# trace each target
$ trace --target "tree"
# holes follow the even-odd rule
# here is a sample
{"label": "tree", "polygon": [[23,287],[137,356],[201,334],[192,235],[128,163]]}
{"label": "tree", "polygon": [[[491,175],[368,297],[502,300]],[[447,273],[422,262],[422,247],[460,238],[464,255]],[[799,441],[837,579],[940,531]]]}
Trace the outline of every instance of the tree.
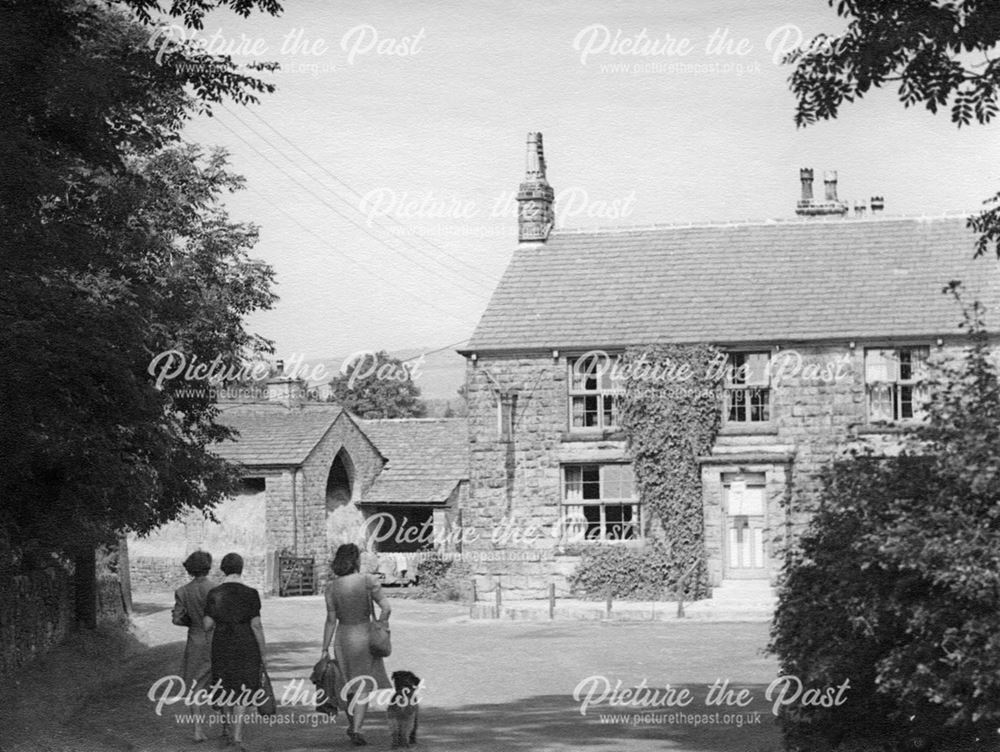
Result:
{"label": "tree", "polygon": [[[5,417],[0,442],[0,526],[15,549],[33,546],[70,551],[113,541],[123,530],[145,532],[190,508],[208,510],[234,487],[235,471],[209,451],[209,445],[230,435],[217,422],[209,392],[188,393],[179,377],[157,385],[148,366],[164,350],[182,351],[190,362],[218,359],[223,367],[234,367],[269,344],[244,330],[244,315],[273,304],[271,269],[247,256],[257,237],[256,227],[229,221],[220,199],[243,183],[226,171],[225,155],[180,143],[180,127],[191,114],[225,97],[246,103],[273,87],[236,70],[231,61],[178,45],[158,60],[149,29],[120,11],[84,1],[6,2],[0,92],[0,242],[0,413]],[[170,8],[194,25],[209,8],[225,4],[238,12],[276,7],[266,0],[217,3],[177,0]],[[123,5],[148,14],[157,4],[136,0]]]}
{"label": "tree", "polygon": [[[840,16],[849,19],[848,29],[840,36],[821,34],[785,58],[796,66],[788,82],[797,99],[796,122],[801,127],[837,117],[841,106],[862,98],[873,89],[898,83],[898,97],[905,107],[922,104],[932,113],[947,107],[955,124],[960,127],[974,121],[986,125],[997,115],[1000,92],[1000,60],[990,56],[1000,39],[1000,8],[996,3],[966,0],[828,0]],[[1000,192],[985,202],[988,208],[969,220],[970,227],[979,234],[974,255],[978,257],[992,248],[1000,258]]]}
{"label": "tree", "polygon": [[332,391],[330,400],[339,404],[354,414],[366,419],[423,417],[426,413],[426,407],[420,397],[420,390],[413,382],[411,371],[404,362],[390,356],[384,350],[376,353],[364,353],[342,367],[343,373],[330,381]]}
{"label": "tree", "polygon": [[799,706],[784,708],[781,720],[788,744],[809,749],[845,742],[878,743],[879,750],[995,749],[996,730],[1000,723],[1000,635],[994,625],[1000,608],[1000,373],[993,359],[980,304],[972,304],[965,313],[970,345],[959,362],[938,364],[929,382],[928,417],[897,458],[862,453],[835,463],[824,476],[820,508],[788,564],[772,631],[771,649],[779,655],[782,671],[814,687],[836,687],[849,680],[845,705],[838,707]]}

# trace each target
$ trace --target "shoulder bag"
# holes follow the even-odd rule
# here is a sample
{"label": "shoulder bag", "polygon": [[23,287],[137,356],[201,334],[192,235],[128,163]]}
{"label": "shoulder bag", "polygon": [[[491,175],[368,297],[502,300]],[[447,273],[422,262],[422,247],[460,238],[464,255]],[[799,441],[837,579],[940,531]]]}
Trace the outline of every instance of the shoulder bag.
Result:
{"label": "shoulder bag", "polygon": [[370,591],[368,595],[371,619],[369,623],[369,646],[370,652],[374,657],[379,658],[388,657],[391,653],[391,643],[390,630],[387,624],[385,624],[375,619],[374,604]]}

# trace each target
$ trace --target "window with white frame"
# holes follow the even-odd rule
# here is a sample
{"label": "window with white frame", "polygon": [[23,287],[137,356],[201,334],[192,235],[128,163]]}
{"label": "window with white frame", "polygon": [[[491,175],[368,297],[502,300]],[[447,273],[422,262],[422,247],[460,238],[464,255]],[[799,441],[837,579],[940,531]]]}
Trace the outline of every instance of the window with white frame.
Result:
{"label": "window with white frame", "polygon": [[725,414],[726,422],[732,424],[753,424],[770,422],[771,415],[770,353],[766,352],[735,352],[729,354],[724,387],[725,397]]}
{"label": "window with white frame", "polygon": [[633,469],[630,464],[568,464],[563,466],[563,527],[564,539],[568,541],[612,541],[635,540],[641,538],[641,519],[639,502],[636,496]]}
{"label": "window with white frame", "polygon": [[611,360],[607,357],[588,357],[569,360],[570,430],[581,431],[597,429],[614,430],[620,428],[619,411],[623,392],[611,377]]}
{"label": "window with white frame", "polygon": [[922,383],[925,376],[929,348],[924,345],[892,348],[869,348],[865,350],[865,377],[868,402],[869,422],[905,422],[920,419],[923,414],[922,405],[926,398],[925,389]]}

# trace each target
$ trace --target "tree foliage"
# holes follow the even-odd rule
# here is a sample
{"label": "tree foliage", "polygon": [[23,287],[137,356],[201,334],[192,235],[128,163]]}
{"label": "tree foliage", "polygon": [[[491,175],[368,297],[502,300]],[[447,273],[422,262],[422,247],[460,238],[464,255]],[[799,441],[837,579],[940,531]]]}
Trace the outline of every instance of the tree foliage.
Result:
{"label": "tree foliage", "polygon": [[[0,412],[5,417],[0,443],[0,525],[15,546],[34,544],[63,549],[109,540],[126,529],[145,532],[188,508],[207,509],[232,488],[234,472],[206,449],[225,435],[206,390],[199,396],[179,392],[179,379],[157,389],[148,370],[152,357],[174,348],[188,358],[237,363],[248,353],[268,345],[243,329],[244,314],[272,305],[272,270],[247,256],[258,236],[255,227],[230,221],[220,201],[243,183],[226,171],[225,155],[180,143],[180,128],[201,101],[250,99],[272,87],[235,69],[230,60],[199,58],[197,67],[179,65],[187,53],[179,47],[157,61],[150,29],[107,4],[46,0],[6,3],[0,69],[0,154],[5,166],[0,175]],[[215,3],[175,2],[173,8],[188,15]],[[235,0],[227,5],[248,10],[250,4]],[[153,11],[155,3],[127,3]]]}
{"label": "tree foliage", "polygon": [[426,406],[420,398],[420,389],[414,384],[410,368],[407,364],[383,351],[367,353],[347,364],[344,372],[331,380],[331,401],[336,402],[352,413],[364,419],[422,417],[426,415]]}
{"label": "tree foliage", "polygon": [[[899,100],[907,107],[923,104],[932,114],[946,108],[956,126],[990,123],[997,114],[1000,94],[1000,60],[992,54],[1000,38],[1000,5],[982,0],[830,0],[840,16],[849,20],[847,30],[839,36],[821,34],[787,56],[785,61],[796,66],[788,82],[797,99],[796,122],[801,127],[838,116],[841,106],[864,97],[873,89],[896,84]],[[985,202],[989,208],[969,219],[969,225],[978,235],[976,257],[992,248],[1000,258],[1000,192]]]}
{"label": "tree foliage", "polygon": [[782,670],[811,686],[832,686],[851,680],[845,706],[785,708],[782,721],[790,746],[815,749],[820,740],[831,745],[858,739],[878,743],[874,749],[994,749],[1000,718],[1000,632],[995,627],[1000,601],[1000,379],[978,303],[965,313],[970,342],[963,359],[936,365],[929,386],[928,418],[896,458],[863,453],[837,461],[824,476],[821,506],[801,541],[801,550],[787,562],[770,648],[780,656]]}

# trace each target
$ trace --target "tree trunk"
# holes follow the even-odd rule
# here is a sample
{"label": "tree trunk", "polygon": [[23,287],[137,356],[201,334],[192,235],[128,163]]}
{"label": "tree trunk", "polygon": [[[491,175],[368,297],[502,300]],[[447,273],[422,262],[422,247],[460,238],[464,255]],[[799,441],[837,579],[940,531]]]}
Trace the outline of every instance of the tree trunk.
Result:
{"label": "tree trunk", "polygon": [[126,614],[131,614],[133,610],[129,555],[127,539],[124,535],[119,539],[118,546],[118,574],[121,590],[123,603]]}

